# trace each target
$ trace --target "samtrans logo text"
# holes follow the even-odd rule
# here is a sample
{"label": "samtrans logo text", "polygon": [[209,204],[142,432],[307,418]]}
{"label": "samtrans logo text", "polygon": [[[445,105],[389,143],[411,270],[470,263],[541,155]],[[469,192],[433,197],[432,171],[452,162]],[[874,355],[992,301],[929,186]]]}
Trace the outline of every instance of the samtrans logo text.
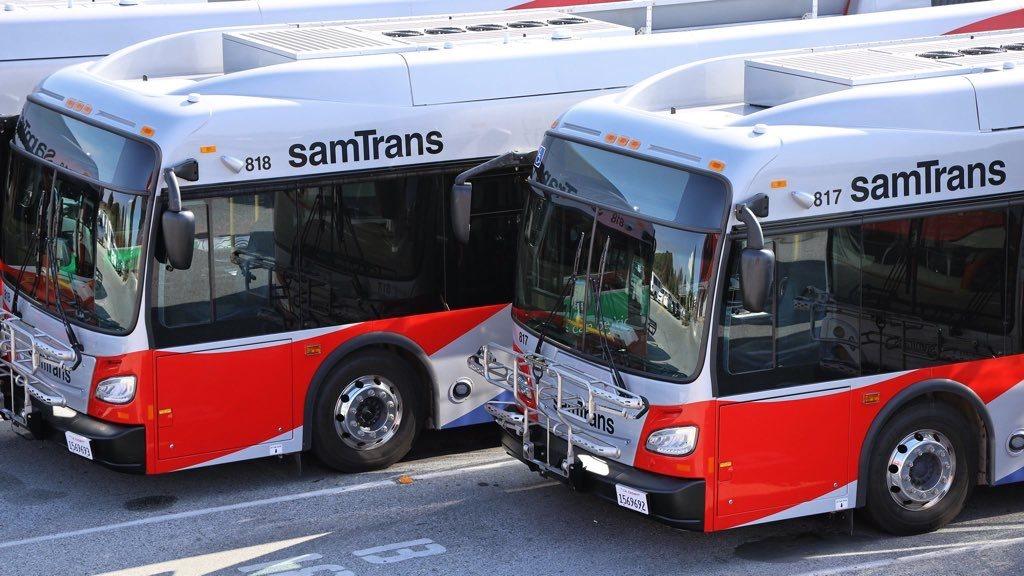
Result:
{"label": "samtrans logo text", "polygon": [[54,366],[44,362],[39,365],[45,371],[59,380],[62,380],[67,383],[71,383],[72,379],[71,371],[67,368],[62,366]]}
{"label": "samtrans logo text", "polygon": [[[607,434],[614,434],[615,430],[615,424],[613,419],[603,414],[593,414],[587,421],[590,427],[594,428]],[[563,409],[576,415],[587,420],[587,412],[585,406],[577,405],[563,404]]]}
{"label": "samtrans logo text", "polygon": [[916,169],[911,171],[876,174],[872,177],[862,176],[854,178],[851,183],[851,199],[856,202],[862,202],[866,200],[879,200],[925,194],[932,194],[947,191],[958,191],[980,187],[1001,185],[1006,182],[1005,161],[995,160],[987,164],[981,162],[962,165],[942,166],[939,160],[917,162]]}
{"label": "samtrans logo text", "polygon": [[438,131],[430,131],[425,135],[418,132],[377,136],[377,130],[360,130],[353,133],[353,138],[326,142],[318,141],[307,144],[294,144],[289,147],[289,165],[295,168],[301,168],[307,165],[314,166],[342,163],[376,160],[383,158],[389,159],[438,154],[444,150],[443,135]]}

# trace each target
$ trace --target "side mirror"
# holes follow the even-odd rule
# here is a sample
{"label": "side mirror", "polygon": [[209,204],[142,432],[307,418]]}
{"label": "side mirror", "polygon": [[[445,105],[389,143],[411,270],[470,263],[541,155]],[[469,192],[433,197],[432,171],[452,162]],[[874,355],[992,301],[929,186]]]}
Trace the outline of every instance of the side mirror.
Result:
{"label": "side mirror", "polygon": [[745,309],[750,312],[763,312],[767,306],[770,296],[770,290],[774,280],[775,256],[771,250],[764,248],[758,249],[750,247],[745,247],[740,254],[740,284],[743,303]]}
{"label": "side mirror", "polygon": [[763,231],[757,217],[766,217],[768,213],[768,196],[759,193],[751,202],[736,205],[736,217],[747,226],[747,245],[740,254],[740,286],[744,307],[749,312],[759,313],[764,311],[769,301],[770,291],[774,281],[775,255],[770,249],[765,248]]}
{"label": "side mirror", "polygon": [[177,166],[165,169],[163,173],[164,179],[167,186],[168,207],[161,216],[161,230],[167,264],[176,269],[183,270],[190,268],[194,252],[195,216],[191,211],[182,210],[180,188],[176,174],[180,167],[196,161],[189,160]]}
{"label": "side mirror", "polygon": [[190,268],[194,250],[195,216],[191,211],[185,210],[176,212],[166,209],[162,214],[161,229],[167,263],[175,269],[185,270]]}
{"label": "side mirror", "polygon": [[451,211],[452,227],[455,238],[461,243],[468,243],[470,235],[470,224],[473,188],[468,179],[491,170],[521,165],[532,162],[535,152],[521,152],[513,150],[467,170],[459,174],[455,179],[451,192]]}
{"label": "side mirror", "polygon": [[459,242],[464,244],[468,243],[470,235],[471,210],[473,187],[471,182],[460,183],[456,182],[452,187],[451,194],[451,202],[452,224],[454,235]]}

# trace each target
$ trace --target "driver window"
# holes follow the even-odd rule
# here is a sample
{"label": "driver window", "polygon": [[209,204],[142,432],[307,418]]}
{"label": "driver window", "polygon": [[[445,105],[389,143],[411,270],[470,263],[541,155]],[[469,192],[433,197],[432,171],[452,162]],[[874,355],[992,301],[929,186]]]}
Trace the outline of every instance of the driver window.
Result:
{"label": "driver window", "polygon": [[195,226],[194,249],[192,265],[188,270],[169,269],[162,265],[158,267],[158,283],[163,288],[157,291],[158,326],[174,328],[210,323],[212,316],[212,305],[210,291],[209,263],[210,249],[206,203],[202,201],[188,201],[183,203],[183,209],[192,211],[195,216]]}
{"label": "driver window", "polygon": [[[745,240],[733,243],[730,253],[729,273],[725,282],[726,295],[723,300],[723,317],[721,330],[723,366],[727,375],[738,375],[768,370],[774,366],[775,358],[773,320],[775,301],[774,296],[769,297],[764,312],[748,312],[743,306],[739,270],[739,255],[746,244]],[[766,240],[765,247],[774,251],[774,242]]]}
{"label": "driver window", "polygon": [[776,255],[775,280],[768,309],[763,313],[751,313],[743,309],[738,269],[739,253],[744,243],[734,242],[720,329],[722,357],[718,391],[723,395],[738,394],[852,377],[860,374],[860,340],[859,321],[860,299],[860,226],[851,226],[773,236],[765,243]]}

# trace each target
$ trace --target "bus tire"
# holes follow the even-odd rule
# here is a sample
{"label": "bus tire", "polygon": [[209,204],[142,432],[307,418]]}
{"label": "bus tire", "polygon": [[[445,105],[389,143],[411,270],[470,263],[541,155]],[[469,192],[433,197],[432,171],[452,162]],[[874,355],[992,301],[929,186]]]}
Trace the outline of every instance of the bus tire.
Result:
{"label": "bus tire", "polygon": [[392,354],[374,351],[360,354],[344,360],[340,368],[334,371],[321,386],[314,406],[313,423],[313,452],[326,466],[343,472],[354,473],[386,468],[403,458],[410,450],[424,422],[421,383],[414,370],[402,359]]}
{"label": "bus tire", "polygon": [[900,411],[886,423],[872,449],[868,473],[867,512],[878,528],[897,535],[919,534],[936,530],[951,522],[962,510],[974,487],[977,462],[977,443],[972,433],[973,428],[957,410],[946,404],[929,402],[914,404]]}

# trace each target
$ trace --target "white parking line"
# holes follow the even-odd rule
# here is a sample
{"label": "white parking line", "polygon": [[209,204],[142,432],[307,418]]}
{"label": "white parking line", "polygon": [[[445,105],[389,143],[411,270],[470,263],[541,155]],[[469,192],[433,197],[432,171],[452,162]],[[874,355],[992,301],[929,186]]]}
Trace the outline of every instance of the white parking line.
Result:
{"label": "white parking line", "polygon": [[1024,528],[1024,524],[993,524],[991,525],[966,525],[952,526],[938,530],[936,533],[950,533],[967,532],[990,531],[1018,531]]}
{"label": "white parking line", "polygon": [[[970,552],[977,552],[982,550],[1011,545],[1024,542],[1024,537],[1013,538],[950,543],[937,550],[937,546],[933,545],[889,550],[884,552],[890,552],[930,550],[932,551],[867,562],[822,569],[798,574],[793,576],[833,576],[853,572],[883,568],[906,562],[935,559]],[[836,554],[815,556],[808,557],[816,559],[843,557],[853,553],[840,553]]]}
{"label": "white parking line", "polygon": [[[292,494],[232,504],[148,517],[134,520],[76,530],[38,536],[12,541],[0,542],[0,549],[89,535],[130,528],[258,507],[369,490],[388,487],[400,487],[392,477],[388,479],[353,485]],[[456,469],[410,475],[414,482],[500,468],[517,464],[513,459]]]}
{"label": "white parking line", "polygon": [[538,484],[521,487],[507,489],[503,492],[510,493],[515,493],[540,489],[561,485],[559,484],[561,483],[552,481]]}

